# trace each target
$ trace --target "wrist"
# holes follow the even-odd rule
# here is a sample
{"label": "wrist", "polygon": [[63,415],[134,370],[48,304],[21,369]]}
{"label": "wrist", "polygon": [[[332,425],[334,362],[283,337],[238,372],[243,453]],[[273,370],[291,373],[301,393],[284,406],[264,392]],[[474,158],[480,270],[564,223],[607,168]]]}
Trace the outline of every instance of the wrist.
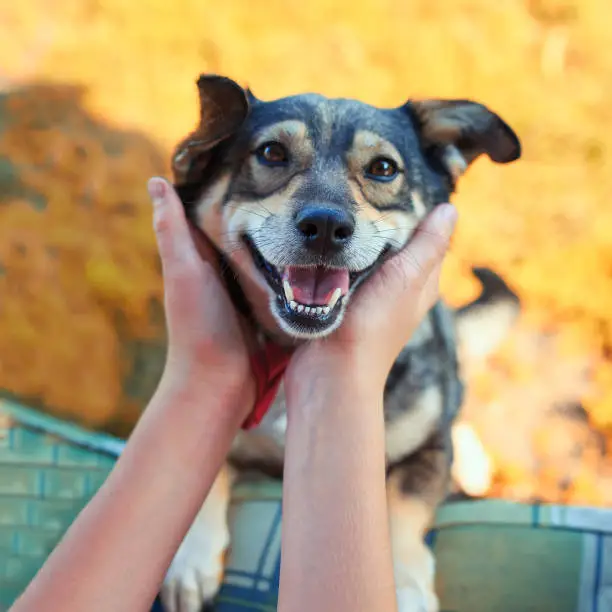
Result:
{"label": "wrist", "polygon": [[371,357],[366,357],[356,351],[348,351],[323,343],[313,342],[296,353],[290,364],[285,377],[285,390],[289,412],[320,403],[331,406],[337,401],[345,404],[349,397],[359,398],[359,403],[368,402],[382,403],[387,372],[373,363]]}
{"label": "wrist", "polygon": [[245,419],[252,407],[255,395],[255,385],[250,368],[243,372],[241,368],[231,364],[213,363],[183,363],[168,359],[156,394],[166,398],[172,398],[176,404],[185,405],[196,405],[201,410],[208,412],[217,411],[229,416],[235,416],[239,419]]}

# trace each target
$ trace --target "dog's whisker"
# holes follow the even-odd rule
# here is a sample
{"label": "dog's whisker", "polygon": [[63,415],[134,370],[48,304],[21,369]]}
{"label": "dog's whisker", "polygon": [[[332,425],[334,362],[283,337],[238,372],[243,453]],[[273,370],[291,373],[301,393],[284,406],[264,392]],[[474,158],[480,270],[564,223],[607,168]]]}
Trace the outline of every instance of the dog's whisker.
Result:
{"label": "dog's whisker", "polygon": [[269,213],[267,214],[262,214],[256,211],[246,207],[239,205],[230,203],[226,203],[225,206],[246,213],[256,216],[265,220],[269,217]]}
{"label": "dog's whisker", "polygon": [[255,205],[259,206],[259,208],[263,210],[267,215],[272,215],[273,213],[265,206],[260,202],[258,201],[259,202],[254,202]]}
{"label": "dog's whisker", "polygon": [[234,208],[238,208],[252,212],[256,212],[249,208],[249,206],[254,205],[261,209],[265,213],[265,217],[273,215],[272,211],[271,211],[259,201],[254,201],[249,203],[248,205],[235,204],[231,202],[226,203],[226,207],[227,206]]}
{"label": "dog's whisker", "polygon": [[[238,236],[238,237],[242,236],[245,232],[244,228],[240,228],[242,229],[228,230],[220,234],[221,237],[227,237],[233,235]],[[249,234],[252,236],[257,236],[262,233],[262,228],[258,228],[254,230],[249,230]]]}
{"label": "dog's whisker", "polygon": [[388,211],[388,212],[381,214],[381,215],[378,220],[373,221],[373,224],[376,225],[383,222],[385,220],[392,215],[395,211]]}
{"label": "dog's whisker", "polygon": [[[383,230],[378,230],[376,234],[383,234],[387,232],[393,232],[407,230],[417,230],[418,226],[411,227],[407,226],[405,227],[400,227],[391,229]],[[419,231],[427,235],[438,236],[436,235],[440,235],[435,232],[432,232],[425,229],[420,229]]]}
{"label": "dog's whisker", "polygon": [[415,225],[410,225],[398,226],[390,228],[377,228],[376,231],[378,233],[391,232],[405,230],[416,229],[418,226],[418,224],[413,224]]}

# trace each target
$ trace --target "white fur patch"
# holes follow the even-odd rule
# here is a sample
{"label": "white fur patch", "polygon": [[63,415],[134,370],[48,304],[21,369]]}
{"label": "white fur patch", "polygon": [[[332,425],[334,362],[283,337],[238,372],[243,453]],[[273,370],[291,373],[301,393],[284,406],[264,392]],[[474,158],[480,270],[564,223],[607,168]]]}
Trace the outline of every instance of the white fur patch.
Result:
{"label": "white fur patch", "polygon": [[210,238],[216,242],[220,239],[220,235],[224,230],[222,218],[221,204],[229,187],[231,176],[230,174],[226,174],[221,177],[213,184],[209,188],[201,197],[196,208],[196,216],[198,226],[206,231]]}
{"label": "white fur patch", "polygon": [[459,422],[453,427],[452,436],[455,455],[452,471],[454,477],[465,493],[474,496],[484,496],[491,487],[493,475],[493,466],[484,446],[471,424]]}
{"label": "white fur patch", "polygon": [[441,415],[443,400],[439,387],[431,387],[424,391],[418,398],[412,407],[403,414],[387,425],[386,432],[386,455],[389,462],[393,462],[398,460],[414,451],[427,439]]}
{"label": "white fur patch", "polygon": [[424,593],[417,587],[409,586],[397,588],[396,592],[398,607],[398,612],[438,612],[439,608],[439,604],[436,595],[432,592]]}
{"label": "white fur patch", "polygon": [[469,311],[464,313],[457,317],[456,324],[458,343],[460,354],[464,359],[482,360],[492,354],[506,338],[509,330],[516,320],[517,314],[517,306],[508,300],[478,306]]}
{"label": "white fur patch", "polygon": [[412,190],[411,195],[414,212],[417,216],[418,219],[423,219],[427,213],[427,209],[424,203],[421,194],[416,190]]}
{"label": "white fur patch", "polygon": [[391,475],[387,483],[387,492],[393,560],[399,612],[438,612],[439,605],[435,590],[435,561],[433,555],[422,539],[429,524],[433,510],[424,501],[412,496],[407,496],[399,490],[400,485],[399,478]]}
{"label": "white fur patch", "polygon": [[444,148],[443,157],[443,162],[452,176],[454,181],[457,181],[465,172],[468,166],[467,162],[455,145],[448,145]]}
{"label": "white fur patch", "polygon": [[209,602],[217,594],[222,578],[224,553],[229,543],[230,536],[228,526],[227,514],[231,482],[229,470],[223,467],[205,502],[175,556],[164,580],[160,595],[166,612],[200,612],[204,603]]}

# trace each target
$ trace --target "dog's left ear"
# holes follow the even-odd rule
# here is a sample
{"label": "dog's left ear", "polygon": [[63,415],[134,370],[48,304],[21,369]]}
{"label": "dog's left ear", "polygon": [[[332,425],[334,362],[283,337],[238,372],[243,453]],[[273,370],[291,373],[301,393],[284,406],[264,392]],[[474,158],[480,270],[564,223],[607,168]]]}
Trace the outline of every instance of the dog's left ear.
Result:
{"label": "dog's left ear", "polygon": [[213,148],[236,133],[248,115],[250,106],[246,91],[230,78],[214,75],[201,75],[197,82],[199,94],[200,118],[198,127],[177,145],[172,160],[172,166],[175,184],[181,185],[198,179],[209,160]]}
{"label": "dog's left ear", "polygon": [[515,132],[496,114],[481,104],[467,100],[450,100],[430,99],[428,100],[410,100],[403,107],[413,120],[425,149],[433,149],[440,154],[442,162],[455,182],[461,176],[472,162],[482,154],[486,154],[496,163],[507,163],[517,160],[521,154],[521,144]]}

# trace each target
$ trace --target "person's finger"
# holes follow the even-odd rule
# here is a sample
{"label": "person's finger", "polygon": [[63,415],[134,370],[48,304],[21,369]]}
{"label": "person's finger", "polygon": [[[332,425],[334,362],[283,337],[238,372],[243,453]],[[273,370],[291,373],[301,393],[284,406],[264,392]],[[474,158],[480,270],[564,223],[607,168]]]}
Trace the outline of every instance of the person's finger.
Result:
{"label": "person's finger", "polygon": [[453,204],[440,204],[427,216],[419,226],[405,248],[392,260],[396,269],[402,267],[408,278],[422,288],[430,277],[435,268],[440,265],[448,249],[457,219],[457,212]]}
{"label": "person's finger", "polygon": [[439,299],[440,291],[439,292],[441,274],[443,262],[441,260],[433,269],[420,292],[418,304],[418,308],[419,318],[427,313]]}
{"label": "person's finger", "polygon": [[360,287],[359,292],[355,297],[355,301],[380,304],[380,300],[388,301],[392,296],[394,300],[408,291],[414,297],[414,291],[420,292],[437,265],[441,263],[448,248],[456,220],[456,212],[454,206],[447,204],[442,204],[437,207],[420,225],[406,247],[385,263],[374,277],[367,283]]}
{"label": "person's finger", "polygon": [[362,285],[355,296],[352,309],[368,308],[374,305],[378,309],[381,302],[386,303],[406,296],[413,300],[417,299],[416,305],[421,313],[421,305],[432,299],[430,295],[437,291],[437,279],[432,280],[428,290],[428,298],[422,297],[423,288],[436,268],[440,266],[447,251],[456,222],[457,214],[453,204],[441,204],[432,211],[421,224],[404,249],[387,261],[368,283]]}
{"label": "person's finger", "polygon": [[197,255],[182,203],[172,186],[162,178],[154,177],[149,180],[148,189],[154,208],[153,223],[161,259],[165,275],[174,265],[194,262]]}

